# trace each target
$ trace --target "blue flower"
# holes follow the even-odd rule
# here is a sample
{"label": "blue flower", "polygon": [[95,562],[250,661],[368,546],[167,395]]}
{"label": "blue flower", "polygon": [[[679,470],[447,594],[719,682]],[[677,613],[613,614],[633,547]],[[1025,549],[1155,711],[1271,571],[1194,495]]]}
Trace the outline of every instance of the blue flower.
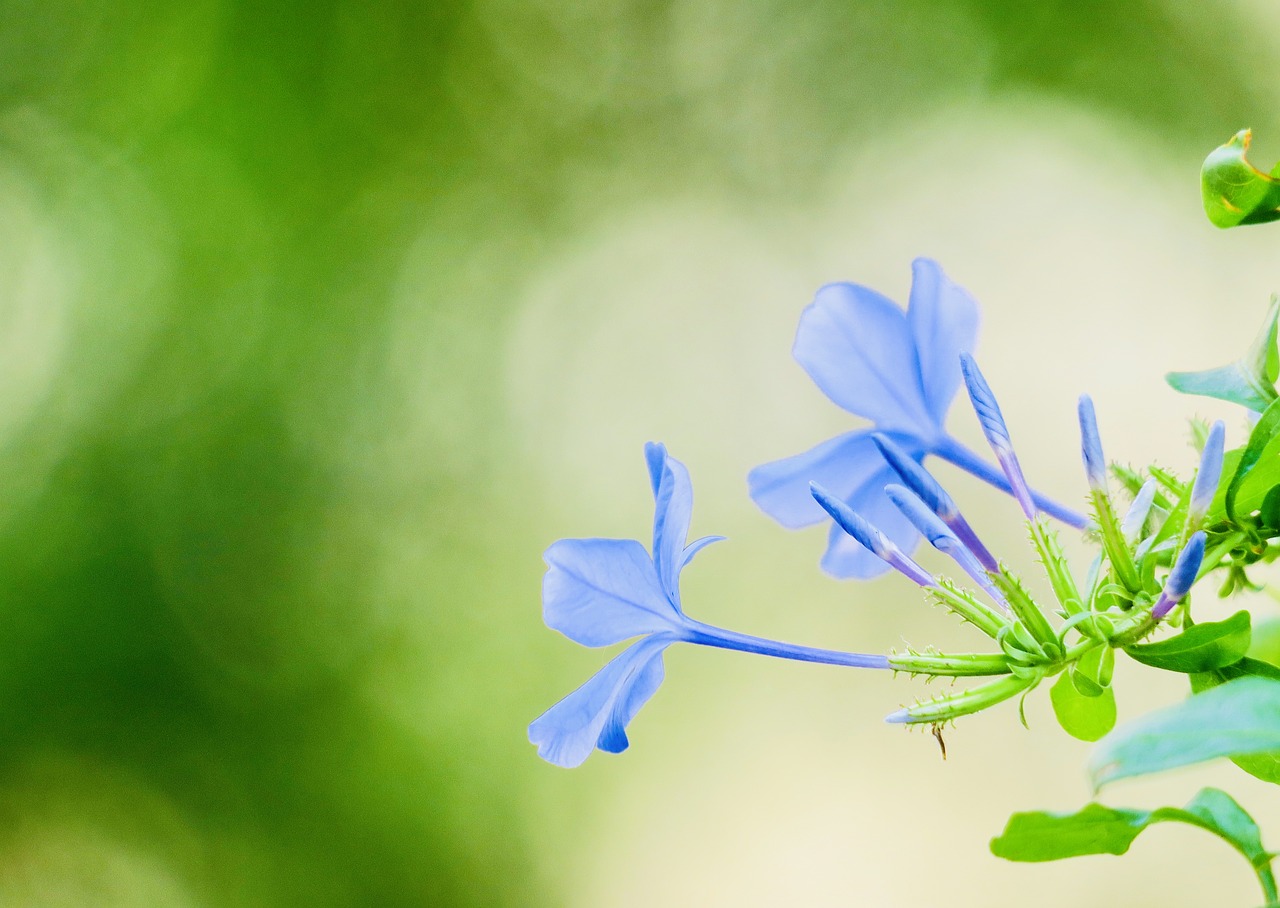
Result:
{"label": "blue flower", "polygon": [[[898,474],[886,461],[871,434],[880,432],[917,463],[932,453],[1009,492],[1005,476],[945,431],[946,414],[961,382],[960,358],[975,347],[979,317],[977,305],[966,291],[948,279],[936,262],[921,257],[913,262],[913,282],[906,312],[878,292],[858,284],[838,283],[822,287],[801,317],[792,354],[819,387],[838,406],[873,423],[872,428],[850,432],[823,443],[805,453],[757,467],[748,476],[750,495],[760,508],[785,527],[794,529],[818,523],[828,516],[809,494],[809,482],[818,482],[866,518],[906,552],[915,548],[919,532],[885,495],[884,486],[898,480]],[[888,569],[884,562],[832,524],[822,567],[837,578],[871,578]],[[1084,517],[1036,495],[1039,507],[1075,526],[1084,527]]]}
{"label": "blue flower", "polygon": [[671,643],[686,642],[791,659],[856,667],[889,668],[888,657],[838,652],[775,642],[713,627],[686,616],[680,604],[679,574],[700,549],[724,537],[707,536],[685,545],[692,509],[692,490],[687,470],[659,444],[648,444],[646,454],[655,501],[652,552],[636,540],[570,539],[557,541],[543,555],[548,567],[543,584],[543,612],[546,625],[587,647],[604,647],[639,638],[575,691],[529,725],[529,738],[546,761],[569,768],[580,764],[596,749],[616,753],[628,747],[626,728],[641,707],[653,696],[663,680],[663,654]]}

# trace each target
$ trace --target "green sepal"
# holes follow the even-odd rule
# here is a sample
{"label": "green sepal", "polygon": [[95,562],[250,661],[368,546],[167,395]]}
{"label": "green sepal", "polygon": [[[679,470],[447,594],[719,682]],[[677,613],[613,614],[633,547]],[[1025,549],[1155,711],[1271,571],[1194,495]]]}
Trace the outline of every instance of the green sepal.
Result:
{"label": "green sepal", "polygon": [[930,700],[922,701],[904,709],[902,713],[907,724],[939,724],[988,708],[1034,688],[1042,677],[1040,672],[1032,674],[1014,674],[961,691],[947,694]]}
{"label": "green sepal", "polygon": [[1276,900],[1275,882],[1270,866],[1273,855],[1264,848],[1258,826],[1249,814],[1226,793],[1214,788],[1204,788],[1183,808],[1161,808],[1150,811],[1107,807],[1093,802],[1075,813],[1027,812],[1012,815],[1002,834],[991,840],[990,849],[995,856],[1018,862],[1045,862],[1080,856],[1102,854],[1123,855],[1142,831],[1159,822],[1182,822],[1204,829],[1224,839],[1247,860],[1257,876],[1269,903]]}
{"label": "green sepal", "polygon": [[1011,611],[1021,624],[1029,632],[1046,656],[1051,659],[1062,653],[1056,634],[1038,605],[1026,591],[1017,577],[1002,563],[998,572],[992,572],[991,576],[998,589],[1005,595]]}
{"label": "green sepal", "polygon": [[[1184,528],[1193,484],[1182,482],[1169,472],[1153,465],[1149,469],[1150,474],[1169,495],[1169,504],[1163,521],[1153,535],[1144,542],[1145,549],[1140,548],[1140,552],[1148,551],[1168,539],[1178,536]],[[1220,483],[1219,492],[1223,488]]]}
{"label": "green sepal", "polygon": [[1124,538],[1119,519],[1116,514],[1109,495],[1103,490],[1094,490],[1091,496],[1094,506],[1094,512],[1105,551],[1116,577],[1129,593],[1137,592],[1141,587],[1138,575],[1127,540]]}
{"label": "green sepal", "polygon": [[982,602],[969,592],[959,587],[950,579],[942,578],[936,587],[929,588],[928,593],[934,601],[976,627],[995,640],[1002,629],[1011,625],[1011,621],[1007,616]]}
{"label": "green sepal", "polygon": [[1202,165],[1202,195],[1206,215],[1215,226],[1226,228],[1244,225],[1264,223],[1280,219],[1280,180],[1259,170],[1249,163],[1246,156],[1252,137],[1250,129],[1244,129],[1235,134],[1229,142],[1211,151]]}
{"label": "green sepal", "polygon": [[1059,724],[1070,735],[1084,741],[1097,741],[1114,727],[1116,719],[1116,706],[1113,689],[1099,687],[1097,695],[1084,695],[1077,688],[1068,672],[1064,672],[1050,689],[1050,699]]}
{"label": "green sepal", "polygon": [[1123,487],[1130,496],[1136,496],[1145,481],[1141,473],[1126,465],[1113,462],[1110,466],[1111,473]]}
{"label": "green sepal", "polygon": [[1277,399],[1275,384],[1280,366],[1280,358],[1277,353],[1277,320],[1280,315],[1280,299],[1273,297],[1261,330],[1244,356],[1235,362],[1218,368],[1192,372],[1170,372],[1165,376],[1168,384],[1181,393],[1209,397],[1229,401],[1260,413]]}
{"label": "green sepal", "polygon": [[1003,654],[958,654],[954,655],[925,653],[903,653],[889,656],[889,663],[892,670],[916,674],[959,677],[964,676],[988,676],[1009,674],[1011,670],[1008,657]]}
{"label": "green sepal", "polygon": [[1197,624],[1172,637],[1154,643],[1130,645],[1124,651],[1137,662],[1164,670],[1189,674],[1208,672],[1228,666],[1242,659],[1248,651],[1251,639],[1251,617],[1249,612],[1243,610],[1222,621]]}
{"label": "green sepal", "polygon": [[1056,596],[1064,611],[1069,615],[1076,614],[1084,610],[1084,604],[1055,531],[1042,515],[1029,522],[1030,536]]}

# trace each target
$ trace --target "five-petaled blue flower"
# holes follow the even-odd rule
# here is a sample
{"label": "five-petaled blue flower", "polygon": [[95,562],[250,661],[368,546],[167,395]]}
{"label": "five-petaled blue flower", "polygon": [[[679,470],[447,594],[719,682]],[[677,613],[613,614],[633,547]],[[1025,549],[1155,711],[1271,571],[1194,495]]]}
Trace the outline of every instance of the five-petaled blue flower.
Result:
{"label": "five-petaled blue flower", "polygon": [[545,760],[569,768],[580,764],[596,749],[617,753],[628,747],[626,726],[662,683],[664,651],[674,642],[687,642],[804,661],[868,668],[889,668],[889,660],[883,656],[844,653],[775,642],[707,625],[683,614],[678,585],[680,572],[701,548],[724,537],[708,536],[685,545],[692,509],[692,490],[687,470],[659,444],[648,444],[646,454],[655,500],[652,553],[636,540],[596,539],[567,539],[556,542],[543,554],[548,567],[543,584],[543,608],[545,624],[584,646],[601,647],[639,638],[584,684],[529,725],[529,737]]}
{"label": "five-petaled blue flower", "polygon": [[[838,283],[823,286],[801,317],[793,349],[794,357],[826,395],[845,410],[874,422],[874,427],[840,435],[804,453],[757,467],[749,474],[750,495],[759,507],[790,530],[817,523],[828,517],[810,495],[810,481],[819,483],[879,528],[891,540],[909,553],[920,538],[917,530],[884,493],[885,486],[897,481],[898,474],[885,460],[872,437],[877,432],[886,436],[918,463],[932,453],[1007,491],[1010,486],[1002,473],[945,431],[946,414],[961,382],[960,357],[974,348],[979,320],[977,305],[965,290],[948,279],[936,262],[920,257],[913,262],[913,280],[906,312],[878,292],[858,284]],[[888,569],[884,562],[833,524],[821,566],[834,577],[871,578]],[[1036,503],[1047,512],[1079,528],[1087,523],[1082,516],[1036,495]]]}

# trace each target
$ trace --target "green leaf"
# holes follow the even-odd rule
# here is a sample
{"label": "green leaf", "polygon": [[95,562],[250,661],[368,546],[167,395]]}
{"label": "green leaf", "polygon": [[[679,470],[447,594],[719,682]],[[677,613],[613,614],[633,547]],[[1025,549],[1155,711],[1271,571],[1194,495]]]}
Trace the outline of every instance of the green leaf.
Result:
{"label": "green leaf", "polygon": [[1280,357],[1277,353],[1277,320],[1280,315],[1280,301],[1274,295],[1262,326],[1246,354],[1235,362],[1218,368],[1193,372],[1171,372],[1166,375],[1167,383],[1181,393],[1212,397],[1241,405],[1261,414],[1277,397],[1275,383],[1280,366]]}
{"label": "green leaf", "polygon": [[1115,808],[1093,803],[1074,813],[1027,812],[1011,815],[1003,833],[990,841],[990,849],[995,856],[1018,862],[1044,862],[1086,855],[1105,854],[1120,855],[1125,853],[1139,834],[1151,825],[1162,822],[1182,822],[1204,829],[1224,839],[1246,859],[1255,872],[1269,902],[1276,899],[1275,881],[1270,868],[1273,855],[1264,848],[1257,822],[1226,793],[1214,788],[1204,788],[1183,808],[1162,808],[1151,811]]}
{"label": "green leaf", "polygon": [[1110,688],[1099,688],[1099,693],[1088,695],[1080,692],[1068,672],[1064,672],[1051,688],[1050,697],[1055,714],[1062,728],[1070,735],[1084,741],[1097,741],[1115,726],[1116,708],[1114,693]]}
{"label": "green leaf", "polygon": [[1151,811],[1107,807],[1095,802],[1074,813],[1027,812],[1011,815],[1003,833],[991,841],[991,851],[996,856],[1018,862],[1043,862],[1094,854],[1124,855],[1139,834],[1152,824],[1169,821],[1185,822],[1213,832],[1228,841],[1250,861],[1265,864],[1271,857],[1261,843],[1260,832],[1255,822],[1229,795],[1217,789],[1205,787],[1183,809],[1167,807]]}
{"label": "green leaf", "polygon": [[1260,506],[1259,521],[1262,527],[1271,531],[1280,531],[1280,484],[1276,484],[1268,491],[1263,498]]}
{"label": "green leaf", "polygon": [[1245,129],[1237,133],[1230,141],[1211,152],[1202,165],[1202,197],[1207,216],[1214,225],[1223,228],[1280,220],[1280,181],[1258,170],[1247,161],[1246,155],[1252,137],[1251,130]]}
{"label": "green leaf", "polygon": [[1095,748],[1089,766],[1095,788],[1123,778],[1157,772],[1221,757],[1248,755],[1280,750],[1280,681],[1250,674],[1191,697],[1180,704],[1151,713],[1112,732]]}
{"label": "green leaf", "polygon": [[1125,648],[1125,652],[1138,662],[1160,669],[1191,674],[1212,671],[1232,664],[1243,658],[1247,652],[1251,641],[1251,619],[1249,611],[1240,611],[1224,621],[1193,625],[1175,636],[1155,643],[1133,645]]}
{"label": "green leaf", "polygon": [[[1193,693],[1200,693],[1235,679],[1251,675],[1280,680],[1280,669],[1261,659],[1247,657],[1233,664],[1214,671],[1189,676]],[[1240,769],[1264,781],[1274,784],[1280,784],[1280,750],[1231,757],[1231,761]],[[1274,621],[1265,623],[1254,631],[1250,652],[1265,657],[1271,653],[1270,645],[1274,645],[1274,635],[1270,632],[1278,623]]]}
{"label": "green leaf", "polygon": [[1270,618],[1253,627],[1252,640],[1247,655],[1253,659],[1269,663],[1273,666],[1280,665],[1280,618]]}

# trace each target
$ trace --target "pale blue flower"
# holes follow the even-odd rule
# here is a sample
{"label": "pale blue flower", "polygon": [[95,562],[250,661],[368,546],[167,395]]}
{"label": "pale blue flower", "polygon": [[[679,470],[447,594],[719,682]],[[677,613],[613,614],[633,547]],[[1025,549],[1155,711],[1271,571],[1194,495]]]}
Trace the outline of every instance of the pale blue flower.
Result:
{"label": "pale blue flower", "polygon": [[680,603],[679,573],[704,546],[724,537],[708,536],[685,545],[692,509],[692,490],[687,470],[659,444],[650,444],[645,449],[655,500],[652,552],[635,540],[597,539],[569,539],[557,541],[543,554],[548,567],[543,584],[543,611],[545,624],[584,646],[602,647],[640,638],[575,691],[529,725],[529,737],[545,760],[566,767],[578,766],[596,749],[617,753],[628,747],[626,726],[662,683],[664,650],[674,642],[686,642],[797,660],[866,668],[889,668],[888,657],[831,651],[776,642],[707,625],[685,615]]}
{"label": "pale blue flower", "polygon": [[[909,552],[920,538],[917,530],[886,496],[883,487],[899,478],[871,437],[878,431],[918,464],[932,453],[1007,491],[1009,487],[1004,475],[946,432],[945,417],[961,381],[960,356],[973,350],[978,328],[978,307],[966,291],[949,280],[935,261],[922,258],[913,261],[913,280],[907,311],[872,289],[847,282],[824,286],[801,317],[793,349],[794,357],[826,395],[844,410],[873,422],[873,427],[840,435],[804,453],[755,468],[748,477],[750,493],[758,506],[782,525],[794,529],[821,522],[828,516],[809,494],[809,482],[817,482],[871,522],[900,547]],[[822,567],[837,577],[870,578],[888,569],[883,561],[832,523]],[[1082,516],[1036,495],[1037,504],[1047,512],[1079,528],[1087,523]]]}

